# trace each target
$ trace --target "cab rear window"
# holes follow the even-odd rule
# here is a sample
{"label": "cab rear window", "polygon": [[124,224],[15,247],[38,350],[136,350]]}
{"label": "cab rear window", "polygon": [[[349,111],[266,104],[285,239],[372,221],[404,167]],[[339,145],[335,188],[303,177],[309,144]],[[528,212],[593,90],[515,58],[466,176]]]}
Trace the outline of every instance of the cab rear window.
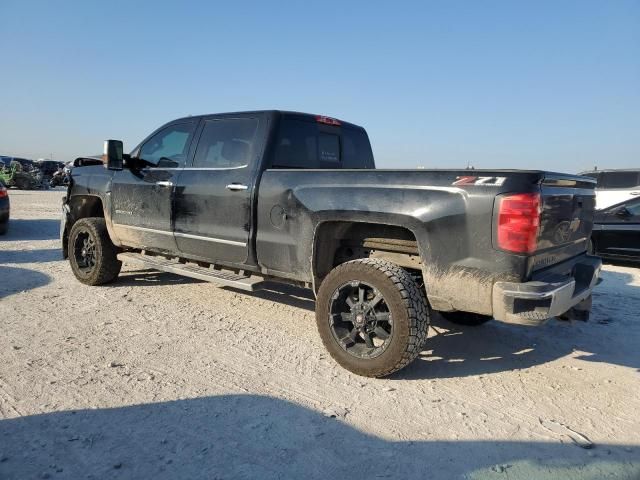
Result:
{"label": "cab rear window", "polygon": [[307,121],[285,117],[281,122],[277,136],[271,164],[271,168],[296,169],[328,169],[351,168],[373,168],[373,157],[368,139],[364,130],[350,127],[343,127],[323,125],[313,121]]}

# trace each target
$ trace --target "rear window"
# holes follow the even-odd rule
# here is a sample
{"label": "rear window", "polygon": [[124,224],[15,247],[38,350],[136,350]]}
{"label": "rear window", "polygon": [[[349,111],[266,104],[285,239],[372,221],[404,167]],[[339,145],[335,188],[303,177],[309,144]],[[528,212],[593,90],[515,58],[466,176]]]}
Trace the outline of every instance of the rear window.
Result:
{"label": "rear window", "polygon": [[632,188],[640,184],[638,177],[639,176],[638,172],[627,172],[622,171],[618,172],[604,172],[600,174],[598,185],[599,188],[607,188],[611,189],[620,188]]}
{"label": "rear window", "polygon": [[364,130],[345,126],[339,127],[320,124],[316,122],[285,118],[281,121],[273,155],[272,168],[307,169],[374,168],[373,156],[367,135]]}

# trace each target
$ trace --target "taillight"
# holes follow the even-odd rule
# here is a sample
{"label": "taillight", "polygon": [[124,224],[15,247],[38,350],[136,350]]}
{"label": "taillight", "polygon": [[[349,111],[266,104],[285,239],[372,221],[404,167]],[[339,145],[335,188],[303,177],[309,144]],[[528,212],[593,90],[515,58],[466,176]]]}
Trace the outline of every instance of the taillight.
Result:
{"label": "taillight", "polygon": [[8,196],[8,194],[7,189],[3,186],[5,185],[0,184],[0,198],[3,198]]}
{"label": "taillight", "polygon": [[321,123],[329,125],[340,126],[341,122],[337,119],[325,116],[322,116],[318,115],[320,116],[316,116],[316,122]]}
{"label": "taillight", "polygon": [[536,249],[540,223],[540,206],[541,202],[539,193],[522,193],[518,194],[506,195],[500,198],[499,202],[497,232],[497,244],[499,248],[517,253],[533,253]]}

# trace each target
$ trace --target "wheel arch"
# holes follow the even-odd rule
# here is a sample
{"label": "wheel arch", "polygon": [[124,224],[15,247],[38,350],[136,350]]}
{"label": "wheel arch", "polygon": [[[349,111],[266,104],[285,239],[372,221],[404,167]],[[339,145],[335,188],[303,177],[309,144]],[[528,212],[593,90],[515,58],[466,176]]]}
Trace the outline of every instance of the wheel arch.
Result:
{"label": "wheel arch", "polygon": [[415,230],[406,226],[393,223],[381,223],[362,220],[341,220],[333,219],[320,222],[315,228],[312,245],[311,265],[314,293],[317,293],[321,282],[332,269],[341,264],[355,259],[372,257],[387,260],[404,268],[421,271],[423,266],[424,252],[418,241]]}
{"label": "wheel arch", "polygon": [[95,217],[105,218],[107,229],[112,240],[117,245],[110,223],[110,215],[106,212],[103,200],[99,195],[82,194],[80,195],[74,195],[70,197],[65,204],[65,214],[67,217],[64,230],[61,234],[62,244],[64,254],[64,258],[67,258],[68,236],[71,229],[74,223],[82,218]]}

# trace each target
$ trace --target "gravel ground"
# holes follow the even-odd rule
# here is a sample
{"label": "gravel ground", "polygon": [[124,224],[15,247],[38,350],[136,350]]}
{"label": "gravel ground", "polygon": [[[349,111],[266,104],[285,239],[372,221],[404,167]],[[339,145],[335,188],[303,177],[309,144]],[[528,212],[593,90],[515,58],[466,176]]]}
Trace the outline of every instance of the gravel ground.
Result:
{"label": "gravel ground", "polygon": [[435,317],[425,351],[411,366],[386,380],[360,378],[338,367],[325,352],[315,329],[312,297],[304,290],[280,287],[249,294],[126,265],[119,280],[109,287],[88,287],[77,282],[59,252],[58,215],[61,191],[35,192],[11,191],[12,215],[9,234],[0,241],[0,478],[127,478],[374,478],[565,479],[640,478],[640,317],[640,269],[607,265],[596,294],[591,322],[569,324],[556,321],[535,329],[513,327],[494,322],[475,328],[461,328]]}

